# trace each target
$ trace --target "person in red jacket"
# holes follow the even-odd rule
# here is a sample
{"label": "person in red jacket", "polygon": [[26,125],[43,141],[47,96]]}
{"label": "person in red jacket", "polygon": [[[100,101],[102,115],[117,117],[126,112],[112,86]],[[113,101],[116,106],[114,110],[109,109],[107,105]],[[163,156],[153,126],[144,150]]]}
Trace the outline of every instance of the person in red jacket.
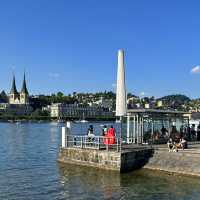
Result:
{"label": "person in red jacket", "polygon": [[114,144],[115,144],[115,130],[112,125],[108,130],[106,135],[107,139],[107,144],[111,144],[109,145]]}

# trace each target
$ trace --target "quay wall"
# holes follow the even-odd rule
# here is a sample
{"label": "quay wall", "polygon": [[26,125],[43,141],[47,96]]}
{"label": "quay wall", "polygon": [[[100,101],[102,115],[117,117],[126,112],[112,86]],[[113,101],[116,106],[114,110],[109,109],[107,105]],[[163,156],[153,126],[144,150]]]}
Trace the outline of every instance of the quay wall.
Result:
{"label": "quay wall", "polygon": [[148,163],[150,158],[153,156],[153,149],[151,148],[145,148],[143,149],[138,149],[126,151],[122,151],[121,156],[121,165],[120,172],[128,172],[139,169],[143,167]]}
{"label": "quay wall", "polygon": [[176,173],[188,175],[200,176],[200,152],[196,151],[186,150],[181,150],[178,152],[168,152],[167,149],[154,149],[154,153],[153,155],[144,166],[144,168],[155,170],[159,170],[164,171],[171,173]]}
{"label": "quay wall", "polygon": [[101,151],[91,149],[69,148],[61,148],[59,154],[59,156],[58,161],[64,163],[69,163],[81,165],[89,166],[106,169],[113,170],[121,172],[128,172],[142,167],[147,163],[150,156],[152,156],[152,149],[140,149],[128,151],[118,152],[109,151],[103,150],[99,150]]}
{"label": "quay wall", "polygon": [[117,152],[101,151],[90,149],[70,148],[61,148],[59,154],[59,156],[58,161],[64,163],[70,163],[75,164],[88,166],[106,169],[112,170],[119,171],[121,162],[120,153]]}

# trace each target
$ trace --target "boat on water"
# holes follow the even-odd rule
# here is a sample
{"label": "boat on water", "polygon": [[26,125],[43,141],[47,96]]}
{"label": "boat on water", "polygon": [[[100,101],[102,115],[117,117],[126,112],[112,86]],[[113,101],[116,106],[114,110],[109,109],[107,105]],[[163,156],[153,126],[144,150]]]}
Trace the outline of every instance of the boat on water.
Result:
{"label": "boat on water", "polygon": [[58,119],[57,122],[58,123],[65,123],[65,120]]}
{"label": "boat on water", "polygon": [[15,121],[13,120],[8,120],[9,123],[15,123]]}
{"label": "boat on water", "polygon": [[77,120],[76,119],[75,123],[88,123],[88,122],[85,118],[85,113],[83,113],[82,118],[83,119]]}
{"label": "boat on water", "polygon": [[75,123],[88,123],[88,121],[84,119],[82,120],[76,120]]}

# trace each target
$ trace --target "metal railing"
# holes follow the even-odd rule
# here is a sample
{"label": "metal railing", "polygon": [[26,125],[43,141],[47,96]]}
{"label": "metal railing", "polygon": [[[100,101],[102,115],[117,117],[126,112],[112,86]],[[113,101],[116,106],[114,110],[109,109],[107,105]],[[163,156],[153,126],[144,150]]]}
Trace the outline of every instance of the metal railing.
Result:
{"label": "metal railing", "polygon": [[104,150],[111,151],[115,151],[119,152],[121,148],[120,142],[120,138],[116,137],[112,137],[96,136],[91,137],[86,135],[85,136],[75,135],[66,135],[65,140],[65,148],[76,148],[87,149]]}

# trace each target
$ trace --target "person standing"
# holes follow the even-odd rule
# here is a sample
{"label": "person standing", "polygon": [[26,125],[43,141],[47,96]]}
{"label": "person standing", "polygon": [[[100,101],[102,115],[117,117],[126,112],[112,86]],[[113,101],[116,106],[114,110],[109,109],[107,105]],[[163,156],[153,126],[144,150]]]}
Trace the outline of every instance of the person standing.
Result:
{"label": "person standing", "polygon": [[191,134],[192,140],[194,140],[196,135],[195,126],[195,124],[192,124],[191,130]]}
{"label": "person standing", "polygon": [[166,136],[168,132],[168,130],[163,126],[162,125],[161,132],[162,136]]}
{"label": "person standing", "polygon": [[94,132],[93,127],[93,125],[90,125],[87,132],[88,140],[89,142],[93,142],[94,141],[94,137],[95,137],[93,130]]}
{"label": "person standing", "polygon": [[200,121],[199,124],[197,127],[197,141],[200,141]]}
{"label": "person standing", "polygon": [[107,132],[107,126],[105,124],[102,130],[102,136],[105,136]]}
{"label": "person standing", "polygon": [[110,141],[107,143],[112,144],[116,143],[115,142],[115,128],[111,125],[112,126],[108,129],[106,137],[107,136],[108,137],[108,141]]}

